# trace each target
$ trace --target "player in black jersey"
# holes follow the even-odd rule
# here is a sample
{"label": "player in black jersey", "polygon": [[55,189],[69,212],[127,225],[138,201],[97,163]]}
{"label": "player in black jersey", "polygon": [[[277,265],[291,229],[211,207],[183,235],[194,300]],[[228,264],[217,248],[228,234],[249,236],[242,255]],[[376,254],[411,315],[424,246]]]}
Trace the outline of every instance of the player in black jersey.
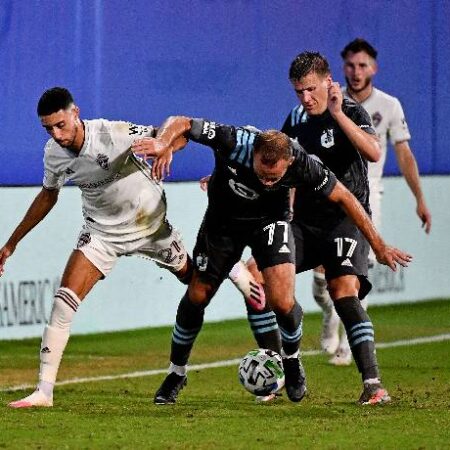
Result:
{"label": "player in black jersey", "polygon": [[[336,309],[343,322],[351,343],[352,351],[363,380],[364,391],[359,402],[374,402],[379,403],[390,401],[387,391],[382,388],[374,349],[374,336],[372,323],[360,303],[372,287],[367,278],[369,244],[354,223],[338,208],[311,195],[297,193],[294,208],[293,229],[296,237],[297,255],[297,273],[321,265],[320,269],[315,270],[313,291],[316,301],[320,302],[327,287]],[[333,82],[327,60],[320,53],[305,52],[298,55],[290,65],[289,78],[300,102],[288,116],[281,130],[298,141],[308,153],[316,155],[358,199],[366,212],[370,215],[367,161],[377,161],[382,153],[368,114],[359,104],[343,97],[339,84]],[[335,349],[327,349],[327,336],[322,335],[322,346],[333,354]]]}
{"label": "player in black jersey", "polygon": [[179,391],[186,383],[186,365],[195,339],[202,326],[204,310],[231,268],[239,259],[245,246],[249,246],[265,280],[266,298],[274,311],[281,331],[283,364],[285,368],[287,394],[291,401],[300,401],[306,392],[304,371],[298,358],[301,329],[302,310],[294,298],[295,268],[293,238],[286,216],[289,212],[289,187],[294,187],[317,198],[325,197],[343,207],[370,241],[379,260],[393,268],[399,263],[405,266],[411,257],[385,244],[355,197],[336,179],[335,175],[316,160],[308,156],[302,148],[283,133],[273,130],[262,132],[250,127],[232,127],[201,119],[175,117],[170,119],[161,127],[158,140],[146,139],[133,143],[133,151],[158,158],[153,165],[154,174],[161,178],[171,161],[173,152],[181,147],[173,147],[181,136],[212,147],[215,155],[215,168],[208,187],[209,202],[194,251],[194,274],[188,290],[179,305],[172,340],[171,363],[168,375],[155,395],[154,401],[158,404],[174,403]]}

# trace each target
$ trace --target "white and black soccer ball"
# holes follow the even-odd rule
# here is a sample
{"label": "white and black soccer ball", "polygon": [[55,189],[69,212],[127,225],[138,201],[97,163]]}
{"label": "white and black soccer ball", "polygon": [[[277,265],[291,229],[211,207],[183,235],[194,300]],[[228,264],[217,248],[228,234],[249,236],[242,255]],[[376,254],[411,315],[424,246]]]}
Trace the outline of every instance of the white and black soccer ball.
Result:
{"label": "white and black soccer ball", "polygon": [[276,392],[284,386],[285,382],[285,376],[282,363],[282,359],[280,355],[272,350],[264,349],[256,349],[247,353],[243,358],[240,363],[238,371],[239,379],[244,388],[254,395],[261,396],[266,396]]}

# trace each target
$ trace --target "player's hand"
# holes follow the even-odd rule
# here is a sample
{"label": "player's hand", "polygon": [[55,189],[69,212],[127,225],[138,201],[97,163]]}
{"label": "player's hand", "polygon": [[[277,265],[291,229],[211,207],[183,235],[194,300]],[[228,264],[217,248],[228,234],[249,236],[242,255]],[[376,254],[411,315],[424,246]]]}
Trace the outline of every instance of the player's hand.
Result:
{"label": "player's hand", "polygon": [[170,150],[168,145],[159,139],[155,138],[147,137],[135,140],[131,146],[131,150],[135,153],[140,156],[145,160],[149,158],[158,157],[167,151]]}
{"label": "player's hand", "polygon": [[423,202],[418,202],[416,210],[417,214],[422,222],[422,226],[427,234],[429,234],[431,230],[431,214],[428,209],[425,203]]}
{"label": "player's hand", "polygon": [[202,177],[199,182],[201,190],[205,191],[206,192],[208,188],[208,184],[211,177],[211,175],[207,175],[209,176]]}
{"label": "player's hand", "polygon": [[173,157],[173,152],[169,150],[165,152],[156,158],[154,160],[152,164],[152,177],[157,180],[163,180],[165,177],[170,175],[170,167]]}
{"label": "player's hand", "polygon": [[7,259],[13,252],[13,250],[11,250],[6,246],[4,246],[4,247],[0,249],[0,277],[3,275],[4,271],[4,267]]}
{"label": "player's hand", "polygon": [[335,116],[333,115],[342,111],[342,107],[343,97],[339,82],[332,82],[332,83],[328,90],[328,94],[327,107],[331,115]]}
{"label": "player's hand", "polygon": [[394,272],[397,270],[397,263],[406,268],[412,260],[412,256],[394,247],[384,245],[381,250],[375,251],[376,257],[378,262],[385,265],[389,266]]}

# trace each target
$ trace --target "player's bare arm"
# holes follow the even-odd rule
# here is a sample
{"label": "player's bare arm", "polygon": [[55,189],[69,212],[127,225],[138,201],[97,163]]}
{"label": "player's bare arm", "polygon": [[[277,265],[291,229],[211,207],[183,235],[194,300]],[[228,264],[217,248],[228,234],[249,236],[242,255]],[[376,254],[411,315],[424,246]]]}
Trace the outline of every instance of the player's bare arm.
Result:
{"label": "player's bare arm", "polygon": [[170,166],[172,161],[173,153],[185,147],[188,141],[186,134],[191,128],[191,123],[189,118],[181,116],[171,116],[166,120],[158,130],[157,138],[145,138],[136,140],[131,147],[132,151],[144,157],[144,159],[151,158],[155,158],[152,167],[152,176],[158,179],[162,179],[170,173]]}
{"label": "player's bare arm", "polygon": [[351,218],[367,239],[373,249],[379,263],[389,266],[394,271],[396,271],[396,263],[406,267],[412,259],[412,256],[396,248],[387,245],[377,231],[370,218],[356,198],[345,187],[342,183],[338,182],[328,198],[332,201],[338,203],[343,208],[347,215]]}
{"label": "player's bare arm", "polygon": [[397,142],[394,146],[395,151],[399,168],[406,180],[408,185],[416,200],[416,213],[422,222],[422,226],[427,234],[430,232],[432,220],[431,215],[429,211],[421,188],[418,168],[416,160],[407,140],[401,142]]}
{"label": "player's bare arm", "polygon": [[13,254],[17,245],[37,224],[43,220],[57,202],[59,191],[58,189],[50,190],[43,187],[30,206],[24,217],[12,234],[4,246],[0,250],[0,277],[4,271],[4,266],[7,258]]}
{"label": "player's bare arm", "polygon": [[343,95],[339,83],[333,82],[328,91],[328,110],[356,149],[370,162],[375,162],[379,160],[381,156],[381,150],[378,139],[376,136],[368,134],[352,121],[342,110]]}

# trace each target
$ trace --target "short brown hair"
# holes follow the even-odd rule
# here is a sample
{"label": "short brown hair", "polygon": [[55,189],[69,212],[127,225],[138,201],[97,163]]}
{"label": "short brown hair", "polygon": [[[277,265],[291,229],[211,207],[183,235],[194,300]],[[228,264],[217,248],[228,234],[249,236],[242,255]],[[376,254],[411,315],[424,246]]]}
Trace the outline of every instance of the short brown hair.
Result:
{"label": "short brown hair", "polygon": [[330,74],[330,69],[329,64],[327,60],[324,56],[317,52],[306,51],[299,54],[292,62],[289,71],[289,79],[292,81],[296,81],[301,79],[310,73],[315,73],[321,76],[325,76]]}
{"label": "short brown hair", "polygon": [[280,159],[289,160],[292,155],[292,146],[290,138],[285,134],[277,130],[271,129],[270,130],[266,130],[258,134],[254,147],[254,154],[261,154],[261,162],[266,165],[270,166],[276,164]]}
{"label": "short brown hair", "polygon": [[369,42],[362,38],[356,38],[345,46],[345,47],[341,52],[341,56],[344,60],[349,52],[354,53],[364,52],[366,53],[375,60],[376,60],[378,52]]}

